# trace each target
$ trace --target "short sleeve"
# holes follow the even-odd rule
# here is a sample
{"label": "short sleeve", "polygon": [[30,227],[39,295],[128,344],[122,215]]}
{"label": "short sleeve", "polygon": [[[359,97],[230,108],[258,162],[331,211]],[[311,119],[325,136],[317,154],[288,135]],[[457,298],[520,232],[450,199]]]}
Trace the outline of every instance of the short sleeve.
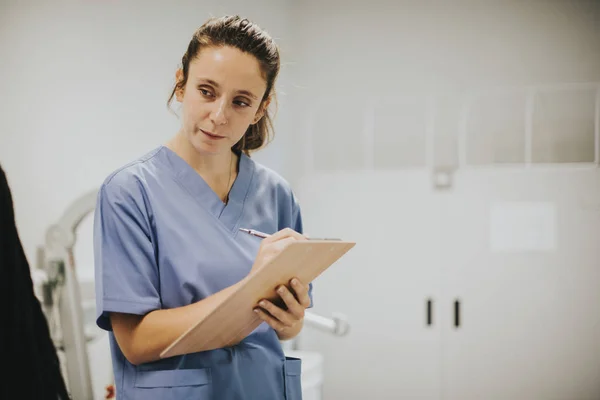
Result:
{"label": "short sleeve", "polygon": [[[298,232],[303,234],[303,226],[301,209],[297,199],[293,193],[292,195],[293,204],[292,207],[292,229]],[[313,286],[312,281],[309,285],[309,295],[311,304],[310,304],[309,308],[313,308]]]}
{"label": "short sleeve", "polygon": [[143,189],[139,183],[117,182],[113,180],[101,187],[98,194],[94,218],[94,252],[97,317],[97,325],[102,329],[111,330],[109,312],[116,312],[143,315],[160,307],[159,278],[151,232],[150,220],[144,201]]}

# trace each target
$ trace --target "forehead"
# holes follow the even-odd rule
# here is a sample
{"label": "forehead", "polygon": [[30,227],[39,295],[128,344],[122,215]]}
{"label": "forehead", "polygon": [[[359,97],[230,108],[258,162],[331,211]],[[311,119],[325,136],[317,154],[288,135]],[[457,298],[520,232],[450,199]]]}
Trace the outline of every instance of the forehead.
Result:
{"label": "forehead", "polygon": [[263,76],[258,60],[252,55],[241,51],[233,47],[226,46],[224,47],[209,47],[202,49],[198,55],[191,61],[189,71],[189,79],[193,80],[206,79],[210,79],[218,83],[220,87],[226,90],[245,90],[250,91],[258,96],[262,96],[266,88],[266,82]]}

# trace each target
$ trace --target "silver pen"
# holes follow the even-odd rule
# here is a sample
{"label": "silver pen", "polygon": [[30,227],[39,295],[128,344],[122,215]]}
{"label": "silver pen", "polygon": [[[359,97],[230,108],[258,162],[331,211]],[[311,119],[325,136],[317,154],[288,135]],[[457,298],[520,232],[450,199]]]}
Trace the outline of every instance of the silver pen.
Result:
{"label": "silver pen", "polygon": [[[260,238],[266,238],[270,236],[272,236],[271,235],[252,229],[243,228],[239,228],[239,230]],[[342,239],[332,238],[306,238],[309,240],[332,240],[339,241]]]}

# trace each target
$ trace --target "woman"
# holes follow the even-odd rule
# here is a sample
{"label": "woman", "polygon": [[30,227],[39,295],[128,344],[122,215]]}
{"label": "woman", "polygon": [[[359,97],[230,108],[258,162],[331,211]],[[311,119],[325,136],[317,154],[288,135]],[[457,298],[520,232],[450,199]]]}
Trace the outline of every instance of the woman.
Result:
{"label": "woman", "polygon": [[0,387],[0,398],[5,399],[56,400],[69,399],[55,347],[51,339],[48,324],[39,301],[35,296],[29,263],[25,255],[16,226],[11,193],[5,173],[0,166],[0,263],[2,278],[0,292],[3,297],[2,304],[6,305],[0,331],[0,340],[2,359],[5,366]]}
{"label": "woman", "polygon": [[[281,308],[268,301],[260,302],[255,311],[265,322],[238,344],[214,349],[198,347],[189,353],[161,360],[159,354],[210,309],[212,304],[235,289],[243,278],[266,263],[292,241],[303,240],[300,207],[288,183],[277,174],[252,160],[249,154],[265,145],[270,137],[271,123],[268,107],[274,96],[274,87],[280,68],[279,50],[271,37],[252,22],[236,16],[209,19],[195,33],[182,60],[182,68],[176,72],[176,82],[168,104],[175,98],[181,105],[181,129],[168,142],[111,174],[100,187],[94,225],[98,326],[109,331],[117,397],[121,399],[301,399],[300,360],[285,358],[280,341],[294,338],[302,328],[305,309],[311,306],[312,284],[292,279],[291,290],[281,286]],[[274,234],[263,240],[239,231],[240,226]]]}

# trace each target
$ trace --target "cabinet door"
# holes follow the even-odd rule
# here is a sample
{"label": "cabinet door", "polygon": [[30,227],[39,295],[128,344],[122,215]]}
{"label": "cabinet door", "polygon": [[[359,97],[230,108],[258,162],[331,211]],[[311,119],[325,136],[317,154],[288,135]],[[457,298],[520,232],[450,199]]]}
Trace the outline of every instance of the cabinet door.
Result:
{"label": "cabinet door", "polygon": [[[566,400],[600,399],[600,198],[598,170],[537,170],[525,171],[462,171],[456,176],[453,190],[442,200],[444,317],[443,342],[443,398],[447,400]],[[454,326],[454,301],[459,301],[460,325]]]}
{"label": "cabinet door", "polygon": [[[437,247],[438,204],[430,187],[429,174],[424,172],[378,173],[321,174],[305,177],[297,191],[302,207],[306,234],[317,237],[339,237],[357,242],[356,247],[314,281],[314,311],[325,316],[339,311],[347,316],[351,328],[347,336],[337,337],[308,329],[304,330],[300,339],[300,347],[323,352],[325,366],[324,389],[325,399],[411,399],[440,399],[440,332],[438,303],[440,290],[439,263]],[[427,324],[427,298],[432,298],[432,325]]]}

